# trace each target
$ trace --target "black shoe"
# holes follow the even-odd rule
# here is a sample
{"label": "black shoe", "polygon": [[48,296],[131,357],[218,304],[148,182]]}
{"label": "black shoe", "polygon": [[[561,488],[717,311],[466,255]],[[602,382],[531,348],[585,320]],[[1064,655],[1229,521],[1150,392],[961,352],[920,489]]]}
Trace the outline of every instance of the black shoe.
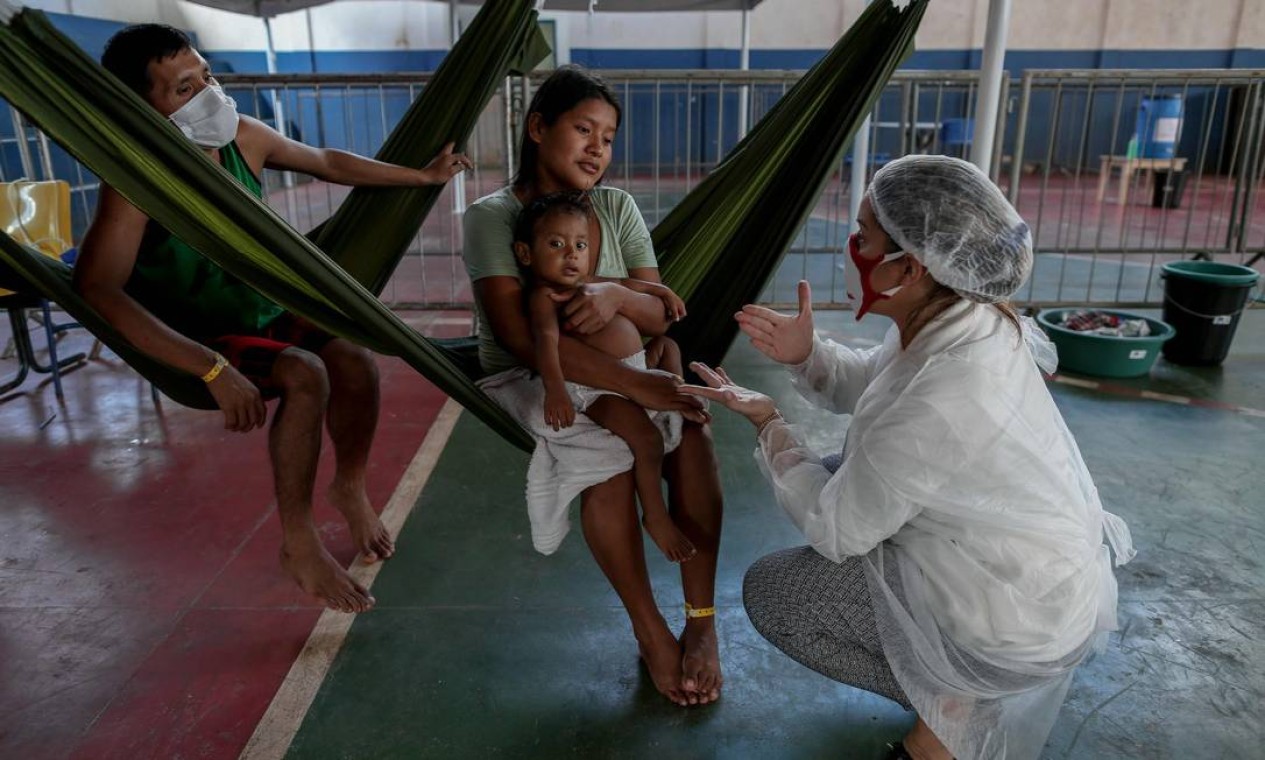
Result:
{"label": "black shoe", "polygon": [[902,741],[887,744],[887,754],[884,755],[884,760],[913,760],[912,757],[905,748]]}
{"label": "black shoe", "polygon": [[914,760],[903,744],[903,740],[895,743],[890,743],[886,745],[888,751],[884,756],[884,760]]}

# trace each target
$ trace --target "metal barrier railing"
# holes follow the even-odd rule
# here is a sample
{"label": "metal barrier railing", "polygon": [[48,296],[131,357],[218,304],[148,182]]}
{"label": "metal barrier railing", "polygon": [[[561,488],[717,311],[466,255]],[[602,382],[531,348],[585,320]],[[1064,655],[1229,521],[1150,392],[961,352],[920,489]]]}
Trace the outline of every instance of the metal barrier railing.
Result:
{"label": "metal barrier railing", "polygon": [[[600,73],[620,97],[625,114],[607,180],[633,193],[649,223],[654,225],[717,164],[741,138],[744,125],[756,123],[801,76],[801,71],[606,71]],[[876,101],[870,122],[869,172],[888,161],[911,152],[934,152],[965,156],[969,148],[969,115],[973,112],[979,79],[979,72],[898,71]],[[815,299],[824,307],[844,303],[842,264],[850,224],[849,215],[851,148],[828,180],[817,204],[762,296],[765,302],[780,303],[795,300],[795,284],[800,278],[812,281]],[[543,75],[513,81],[513,127]]]}
{"label": "metal barrier railing", "polygon": [[[1032,71],[1003,89],[993,174],[1034,229],[1038,252],[1036,272],[1019,300],[1029,303],[1157,303],[1157,269],[1167,259],[1202,254],[1250,261],[1251,252],[1265,249],[1265,193],[1260,192],[1265,164],[1265,76],[1254,70],[1208,71]],[[607,180],[633,193],[651,226],[656,223],[736,144],[745,126],[756,123],[802,74],[783,71],[604,71],[600,73],[621,98],[625,114]],[[306,143],[372,155],[430,78],[425,74],[321,75],[227,75],[220,78],[245,112]],[[510,79],[489,105],[466,148],[479,167],[445,191],[382,297],[399,308],[468,308],[472,295],[461,261],[460,214],[468,203],[507,182],[517,148],[515,139],[526,103],[543,75]],[[968,155],[980,72],[898,71],[883,91],[870,118],[869,170],[910,152]],[[842,265],[849,220],[851,150],[829,180],[814,210],[761,298],[769,303],[793,302],[796,281],[808,278],[822,307],[844,303]],[[58,177],[72,184],[77,240],[95,209],[97,180],[71,157],[13,113],[0,121],[0,180]],[[1180,96],[1185,109],[1174,139],[1185,182],[1162,184],[1159,208],[1151,208],[1147,171],[1125,163],[1143,97]],[[269,170],[262,178],[269,203],[298,230],[309,230],[328,216],[349,190]],[[1112,203],[1123,187],[1133,202]]]}
{"label": "metal barrier railing", "polygon": [[1161,299],[1160,268],[1164,262],[1196,255],[1249,263],[1265,248],[1265,209],[1261,209],[1262,143],[1265,138],[1265,70],[1056,70],[1025,72],[1020,83],[1011,161],[1004,184],[1012,201],[1032,227],[1038,253],[1034,275],[1020,297],[1026,302],[1044,304],[1155,304]]}
{"label": "metal barrier railing", "polygon": [[[757,122],[802,75],[792,71],[605,71],[601,74],[623,101],[624,117],[607,180],[633,193],[651,225],[657,222],[737,143],[743,126]],[[219,78],[239,102],[241,111],[309,144],[372,155],[429,79],[427,74],[340,75],[225,75]],[[444,193],[383,295],[385,302],[404,307],[440,308],[469,306],[472,297],[460,258],[460,214],[467,203],[507,182],[517,147],[514,138],[533,87],[543,76],[511,79],[489,105],[466,149],[479,168]],[[966,120],[974,106],[978,72],[897,72],[876,104],[871,122],[870,168],[911,151],[966,153]],[[841,261],[850,222],[847,218],[850,156],[846,155],[764,296],[770,302],[794,297],[794,282],[803,277],[814,281],[817,297],[826,305],[843,302]],[[22,125],[16,144],[38,146],[33,158],[9,157],[0,143],[0,179],[40,175],[70,178],[75,193],[75,229],[81,235],[95,206],[96,179],[37,130]],[[347,189],[267,170],[262,178],[268,202],[296,229],[307,230],[322,221],[347,194]]]}

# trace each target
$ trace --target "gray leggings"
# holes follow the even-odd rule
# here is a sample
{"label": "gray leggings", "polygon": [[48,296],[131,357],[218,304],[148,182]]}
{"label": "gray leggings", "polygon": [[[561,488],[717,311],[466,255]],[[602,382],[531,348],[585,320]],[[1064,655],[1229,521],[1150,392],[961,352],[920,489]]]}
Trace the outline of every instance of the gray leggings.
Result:
{"label": "gray leggings", "polygon": [[[744,606],[756,630],[777,648],[798,662],[834,680],[889,698],[907,709],[913,709],[889,667],[881,643],[861,558],[850,557],[837,564],[825,558],[808,546],[770,554],[755,562],[747,571],[744,581]],[[892,585],[896,569],[893,564],[888,580]],[[893,586],[894,593],[901,594],[897,581]]]}

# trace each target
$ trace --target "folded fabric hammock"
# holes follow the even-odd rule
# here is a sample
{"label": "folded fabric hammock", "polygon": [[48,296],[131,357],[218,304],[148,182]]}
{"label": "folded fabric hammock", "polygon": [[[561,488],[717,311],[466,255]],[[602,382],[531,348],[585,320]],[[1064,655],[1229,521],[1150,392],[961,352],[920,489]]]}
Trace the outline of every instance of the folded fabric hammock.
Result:
{"label": "folded fabric hammock", "polygon": [[[280,305],[376,351],[404,356],[412,365],[508,439],[528,449],[525,433],[488,400],[449,360],[457,357],[411,332],[327,257],[299,237],[266,207],[244,191],[153,112],[122,87],[47,25],[25,11],[0,30],[0,93],[150,216]],[[877,0],[825,58],[794,86],[706,181],[702,183],[653,231],[665,281],[689,300],[691,316],[674,333],[691,357],[714,362],[726,351],[735,334],[731,313],[756,297],[812,206],[847,142],[876,99],[894,68],[908,53],[928,0],[913,0],[898,8],[888,0]],[[86,81],[104,88],[104,97],[89,98],[76,85]],[[10,269],[39,284],[29,273],[10,259]],[[0,266],[12,255],[10,245],[0,247]],[[481,15],[508,3],[493,0],[485,5]],[[338,235],[322,228],[316,238],[333,241]],[[366,235],[346,237],[349,250]],[[64,294],[45,293],[65,306]],[[362,280],[371,285],[378,271]],[[146,135],[143,145],[131,135]],[[722,270],[724,277],[706,276]]]}
{"label": "folded fabric hammock", "polygon": [[[40,12],[23,9],[0,26],[0,95],[154,220],[273,301],[329,331],[384,354],[399,356],[516,445],[530,450],[531,438],[468,379],[445,350],[408,328],[355,279],[236,182],[157,113],[56,30]],[[444,63],[403,126],[426,132],[426,137],[393,135],[392,146],[411,139],[417,144],[396,151],[417,156],[416,167],[431,157],[447,139],[465,141],[484,106],[514,63],[529,69],[536,62],[526,58],[541,52],[536,14],[528,0],[491,0],[478,14]],[[0,248],[0,264],[79,318],[90,309],[71,289],[52,287],[55,275],[65,283],[66,273],[37,261],[19,261],[28,250],[8,244]],[[134,366],[176,401],[200,408],[215,408],[198,379],[148,360]],[[422,220],[417,214],[403,222],[410,225],[399,250],[378,255],[365,279],[371,283],[388,275]],[[372,240],[398,219],[364,219],[364,212],[343,218],[362,240]],[[97,335],[123,357],[139,354],[113,330],[103,329]],[[423,108],[435,113],[443,133],[431,127]],[[98,316],[80,321],[101,330],[105,322]],[[411,195],[413,203],[426,202],[425,190]]]}

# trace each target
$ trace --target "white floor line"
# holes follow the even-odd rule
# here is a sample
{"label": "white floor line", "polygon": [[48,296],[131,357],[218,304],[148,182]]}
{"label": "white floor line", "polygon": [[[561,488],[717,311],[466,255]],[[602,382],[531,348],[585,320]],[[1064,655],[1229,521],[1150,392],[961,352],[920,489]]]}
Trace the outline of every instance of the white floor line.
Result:
{"label": "white floor line", "polygon": [[1176,404],[1187,405],[1191,405],[1191,398],[1144,390],[1138,394],[1143,398],[1151,400],[1162,401]]}
{"label": "white floor line", "polygon": [[[325,609],[270,705],[240,755],[238,760],[278,760],[284,757],[356,616]],[[462,408],[449,398],[439,413],[381,515],[382,521],[394,540],[398,537],[400,530],[414,507],[450,436]],[[384,564],[363,565],[357,557],[350,569],[351,576],[369,588]]]}

